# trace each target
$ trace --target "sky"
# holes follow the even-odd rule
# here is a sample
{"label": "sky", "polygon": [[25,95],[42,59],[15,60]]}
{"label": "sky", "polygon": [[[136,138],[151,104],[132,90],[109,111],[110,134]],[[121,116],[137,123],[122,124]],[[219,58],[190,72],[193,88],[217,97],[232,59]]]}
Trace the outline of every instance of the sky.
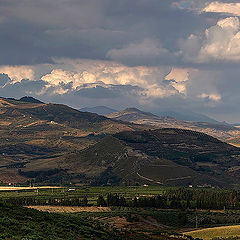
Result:
{"label": "sky", "polygon": [[240,3],[234,0],[222,1],[191,0],[52,0],[0,0],[0,96],[19,98],[23,96],[32,96],[46,102],[64,103],[75,108],[89,107],[104,105],[118,110],[128,107],[136,107],[146,111],[159,112],[168,110],[191,111],[205,114],[221,121],[240,122]]}

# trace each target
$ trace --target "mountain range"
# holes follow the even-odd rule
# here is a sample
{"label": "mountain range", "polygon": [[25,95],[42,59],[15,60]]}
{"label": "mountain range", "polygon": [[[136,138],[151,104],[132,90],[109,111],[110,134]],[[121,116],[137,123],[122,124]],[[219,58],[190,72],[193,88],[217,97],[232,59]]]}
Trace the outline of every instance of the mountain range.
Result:
{"label": "mountain range", "polygon": [[[155,115],[159,117],[168,117],[175,118],[179,120],[197,122],[206,122],[211,123],[224,124],[203,114],[197,113],[191,111],[181,110],[182,111],[165,110],[159,111],[161,110],[153,112],[154,114]],[[96,113],[100,115],[107,115],[116,112],[118,112],[118,110],[114,109],[104,106],[97,106],[93,107],[89,107],[81,108],[79,111]]]}
{"label": "mountain range", "polygon": [[154,126],[158,128],[176,128],[192,130],[202,132],[210,135],[224,141],[232,141],[233,138],[240,136],[240,129],[230,125],[226,124],[219,123],[199,122],[195,122],[185,121],[170,117],[160,117],[151,113],[147,112],[140,111],[139,109],[133,108],[127,108],[127,109],[117,112],[112,113],[106,116],[112,119],[139,124]]}
{"label": "mountain range", "polygon": [[193,185],[204,186],[237,187],[240,182],[239,174],[240,166],[240,149],[228,144],[206,134],[198,131],[203,128],[207,132],[212,129],[210,133],[222,132],[226,135],[239,130],[227,125],[186,122],[167,117],[161,117],[132,108],[116,113],[111,113],[111,119],[94,113],[82,112],[61,104],[44,103],[31,98],[25,98],[21,100],[0,98],[0,182],[8,183],[33,182],[40,184],[47,183],[55,184],[122,185],[150,184],[165,185]]}

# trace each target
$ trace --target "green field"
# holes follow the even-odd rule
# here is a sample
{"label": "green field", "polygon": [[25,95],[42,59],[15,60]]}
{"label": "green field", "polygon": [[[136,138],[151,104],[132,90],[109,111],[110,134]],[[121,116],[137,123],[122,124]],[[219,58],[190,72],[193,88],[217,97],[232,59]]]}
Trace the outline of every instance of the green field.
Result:
{"label": "green field", "polygon": [[[41,238],[29,238],[32,239],[47,239],[44,232],[38,230],[42,225],[47,224],[49,229],[55,224],[60,226],[62,223],[48,223],[53,217],[57,217],[61,221],[70,222],[68,226],[72,226],[73,230],[68,239],[77,239],[78,234],[84,237],[85,231],[77,226],[83,221],[86,225],[86,234],[93,234],[94,238],[82,238],[85,239],[103,239],[112,236],[110,239],[133,239],[154,239],[163,239],[168,240],[183,239],[181,233],[197,238],[209,240],[215,237],[224,237],[239,236],[240,228],[237,224],[240,224],[240,210],[236,200],[239,196],[238,191],[234,191],[215,189],[197,189],[173,187],[153,186],[136,186],[122,187],[118,186],[100,187],[50,187],[52,186],[38,187],[33,188],[25,187],[18,188],[14,187],[0,187],[0,204],[2,207],[2,219],[6,219],[6,215],[10,217],[6,225],[11,233],[9,239],[22,239],[14,237],[14,214],[17,216],[15,225],[18,226],[18,234],[25,234],[26,225],[31,227],[34,230],[27,232],[31,236],[35,236],[37,230]],[[106,200],[111,196],[115,196],[124,197],[128,204],[112,205],[106,202],[107,205],[99,205],[99,196],[102,196]],[[151,205],[160,196],[165,197],[165,203],[159,207]],[[61,229],[54,229],[50,239],[64,239],[60,237],[56,238],[57,234],[62,234]],[[74,204],[74,199],[83,199],[87,197],[87,204],[81,206],[81,202]],[[233,205],[230,204],[228,209],[219,205],[224,199],[228,202],[233,202]],[[91,230],[91,226],[98,226],[102,238],[98,238],[98,234]],[[207,207],[207,209],[196,209],[195,203]],[[185,197],[192,195],[189,208]],[[117,237],[111,234],[114,230],[118,231]],[[28,206],[38,210],[24,208],[20,205]],[[5,237],[9,231],[3,226]],[[47,213],[42,213],[36,210],[45,211]],[[15,207],[8,207],[12,203]],[[135,206],[134,201],[139,201]],[[22,202],[18,199],[25,199]],[[70,224],[74,221],[73,225]]]}
{"label": "green field", "polygon": [[121,187],[66,187],[54,188],[56,187],[50,188],[30,188],[26,187],[26,189],[16,190],[7,190],[3,191],[0,186],[0,198],[6,202],[9,198],[23,198],[21,197],[28,198],[33,197],[39,200],[43,199],[56,198],[62,199],[67,198],[83,198],[86,196],[90,205],[97,205],[97,199],[100,194],[105,197],[109,193],[118,194],[124,196],[128,199],[132,199],[136,196],[149,196],[162,194],[165,188],[156,186],[151,186],[143,187],[145,186],[133,187]]}

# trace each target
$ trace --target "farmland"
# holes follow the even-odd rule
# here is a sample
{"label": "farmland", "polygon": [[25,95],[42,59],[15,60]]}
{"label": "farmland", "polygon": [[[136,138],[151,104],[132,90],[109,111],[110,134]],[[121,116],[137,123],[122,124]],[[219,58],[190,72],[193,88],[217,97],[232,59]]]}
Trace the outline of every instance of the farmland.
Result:
{"label": "farmland", "polygon": [[[235,237],[240,237],[240,225],[235,225],[237,226],[226,226],[220,227],[210,228],[199,230],[188,232],[184,233],[187,235],[191,236],[195,238],[200,238],[206,240],[210,240],[213,238],[222,238]],[[240,238],[236,238],[238,239]]]}
{"label": "farmland", "polygon": [[[237,191],[214,189],[194,189],[174,187],[152,186],[147,186],[109,187],[56,187],[52,186],[38,187],[2,187],[0,193],[3,214],[6,206],[13,204],[15,211],[21,211],[25,217],[35,213],[41,220],[42,216],[48,217],[44,221],[46,222],[53,217],[57,215],[60,220],[69,221],[84,222],[91,233],[97,240],[98,238],[90,228],[91,225],[97,226],[100,230],[103,240],[105,236],[111,236],[111,239],[154,239],[184,239],[183,234],[197,238],[209,240],[216,236],[227,237],[235,236],[239,228],[236,225],[240,223],[240,213],[239,206],[236,200],[239,196]],[[77,234],[81,233],[81,229],[73,227],[76,231],[69,239],[77,239]],[[233,205],[225,205],[225,202],[221,203],[225,197],[229,203],[232,197]],[[34,231],[39,228],[38,222],[33,222],[34,229],[30,235],[35,233]],[[218,201],[218,205],[211,205],[211,199]],[[25,228],[25,224],[20,222],[19,229]],[[41,239],[46,239],[43,232],[40,231]],[[190,199],[189,204],[185,201],[186,197]],[[104,202],[99,200],[101,195]],[[118,234],[113,235],[112,231]],[[39,239],[33,237],[29,239]],[[228,233],[224,235],[224,231]],[[20,235],[24,233],[18,232]],[[201,200],[200,203],[197,197]]]}

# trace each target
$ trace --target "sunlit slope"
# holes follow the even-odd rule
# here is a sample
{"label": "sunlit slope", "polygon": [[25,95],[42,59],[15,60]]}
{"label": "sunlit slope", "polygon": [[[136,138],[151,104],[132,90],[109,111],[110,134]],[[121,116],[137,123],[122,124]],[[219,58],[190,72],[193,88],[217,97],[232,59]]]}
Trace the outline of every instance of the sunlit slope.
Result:
{"label": "sunlit slope", "polygon": [[209,240],[213,239],[218,238],[222,239],[223,238],[239,239],[235,237],[240,237],[240,225],[235,225],[237,226],[225,226],[212,228],[208,228],[194,231],[183,233],[186,235],[191,236],[194,238],[199,238],[205,240]]}
{"label": "sunlit slope", "polygon": [[12,99],[4,99],[0,98],[0,152],[1,156],[0,167],[0,181],[7,182],[13,182],[24,181],[27,179],[18,175],[18,170],[26,167],[26,165],[34,166],[34,169],[43,169],[59,168],[62,160],[63,156],[69,152],[83,149],[88,146],[96,143],[107,134],[111,134],[125,130],[130,130],[141,129],[144,127],[132,124],[128,124],[109,119],[105,117],[90,113],[84,113],[64,105],[54,104],[46,104],[31,100],[33,102],[25,102]]}
{"label": "sunlit slope", "polygon": [[127,109],[107,115],[110,118],[138,124],[143,124],[153,126],[160,128],[177,128],[197,131],[202,132],[217,138],[221,140],[226,141],[230,138],[240,136],[240,129],[230,125],[226,124],[219,123],[199,122],[184,121],[179,119],[165,116],[160,117],[148,112],[143,112],[138,109],[134,108],[127,108]]}

